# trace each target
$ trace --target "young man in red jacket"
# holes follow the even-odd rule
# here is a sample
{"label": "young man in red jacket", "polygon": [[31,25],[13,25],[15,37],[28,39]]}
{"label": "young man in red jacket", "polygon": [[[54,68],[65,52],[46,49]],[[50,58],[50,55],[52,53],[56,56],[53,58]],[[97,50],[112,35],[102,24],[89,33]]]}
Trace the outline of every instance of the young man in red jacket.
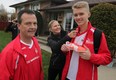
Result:
{"label": "young man in red jacket", "polygon": [[106,65],[111,62],[112,59],[111,58],[110,52],[107,46],[107,44],[104,33],[102,31],[101,43],[97,54],[96,55],[94,51],[93,40],[94,42],[93,38],[93,34],[95,30],[95,29],[91,24],[88,19],[89,18],[91,14],[90,15],[89,7],[88,3],[84,1],[81,1],[76,3],[72,6],[72,8],[75,22],[78,24],[77,30],[76,28],[77,33],[77,37],[76,35],[75,39],[72,39],[72,43],[76,44],[80,46],[82,46],[86,49],[85,51],[75,50],[75,48],[69,48],[69,46],[65,45],[67,44],[62,45],[61,50],[65,52],[69,51],[68,52],[67,54],[66,52],[66,61],[63,71],[62,76],[62,80],[98,80],[97,67],[97,65]]}
{"label": "young man in red jacket", "polygon": [[42,63],[42,59],[40,47],[39,48],[38,41],[32,36],[34,36],[37,29],[37,20],[34,12],[30,10],[21,10],[18,14],[18,19],[17,17],[18,23],[18,28],[20,31],[19,35],[5,47],[1,53],[0,62],[0,80],[43,80],[43,76]]}

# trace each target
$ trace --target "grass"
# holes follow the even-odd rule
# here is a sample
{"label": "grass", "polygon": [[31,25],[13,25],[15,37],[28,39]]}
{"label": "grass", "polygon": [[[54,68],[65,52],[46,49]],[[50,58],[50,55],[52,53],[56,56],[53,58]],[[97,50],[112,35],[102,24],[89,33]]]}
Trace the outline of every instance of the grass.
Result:
{"label": "grass", "polygon": [[[47,80],[48,76],[48,71],[49,61],[51,53],[45,52],[47,51],[42,50],[42,52],[43,64],[44,76],[44,80]],[[0,39],[0,52],[11,40],[11,34],[9,33],[5,33],[4,31],[0,31],[0,36],[1,34]]]}
{"label": "grass", "polygon": [[47,80],[48,76],[48,70],[49,64],[50,54],[52,54],[47,52],[43,50],[42,51],[43,64],[44,76],[44,80]]}
{"label": "grass", "polygon": [[11,34],[9,33],[3,32],[5,31],[0,31],[0,53],[1,51],[11,40]]}

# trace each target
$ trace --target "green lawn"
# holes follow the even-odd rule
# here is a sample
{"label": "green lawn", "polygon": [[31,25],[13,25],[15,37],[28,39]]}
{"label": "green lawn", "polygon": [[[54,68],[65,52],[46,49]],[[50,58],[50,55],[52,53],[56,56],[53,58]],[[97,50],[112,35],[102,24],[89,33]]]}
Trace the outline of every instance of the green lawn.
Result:
{"label": "green lawn", "polygon": [[3,31],[0,31],[0,52],[11,40],[11,33],[7,33]]}
{"label": "green lawn", "polygon": [[[44,76],[44,80],[47,80],[48,69],[50,56],[51,54],[43,50],[42,50],[43,64]],[[9,33],[5,33],[4,31],[0,31],[0,52],[11,40],[11,34]]]}
{"label": "green lawn", "polygon": [[47,80],[48,76],[48,69],[50,56],[51,53],[45,52],[47,51],[42,50],[43,63],[44,76],[44,80]]}

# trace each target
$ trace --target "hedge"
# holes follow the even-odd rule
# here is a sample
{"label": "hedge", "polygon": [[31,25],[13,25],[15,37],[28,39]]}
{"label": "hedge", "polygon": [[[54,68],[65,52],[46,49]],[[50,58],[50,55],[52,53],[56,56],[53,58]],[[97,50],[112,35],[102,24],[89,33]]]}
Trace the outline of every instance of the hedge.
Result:
{"label": "hedge", "polygon": [[99,4],[91,8],[91,15],[90,20],[93,26],[94,26],[100,29],[105,33],[108,44],[110,50],[114,52],[114,53],[112,53],[113,55],[116,51],[116,5],[108,3],[99,3]]}

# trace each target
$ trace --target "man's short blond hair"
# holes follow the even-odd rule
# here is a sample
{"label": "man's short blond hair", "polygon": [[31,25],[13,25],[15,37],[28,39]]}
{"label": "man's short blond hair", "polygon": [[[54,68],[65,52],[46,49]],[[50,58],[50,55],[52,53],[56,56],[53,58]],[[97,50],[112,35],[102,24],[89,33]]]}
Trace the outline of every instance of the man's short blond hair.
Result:
{"label": "man's short blond hair", "polygon": [[79,1],[75,3],[72,7],[72,9],[77,9],[82,8],[86,8],[88,12],[90,12],[89,7],[89,6],[88,2],[84,1]]}

